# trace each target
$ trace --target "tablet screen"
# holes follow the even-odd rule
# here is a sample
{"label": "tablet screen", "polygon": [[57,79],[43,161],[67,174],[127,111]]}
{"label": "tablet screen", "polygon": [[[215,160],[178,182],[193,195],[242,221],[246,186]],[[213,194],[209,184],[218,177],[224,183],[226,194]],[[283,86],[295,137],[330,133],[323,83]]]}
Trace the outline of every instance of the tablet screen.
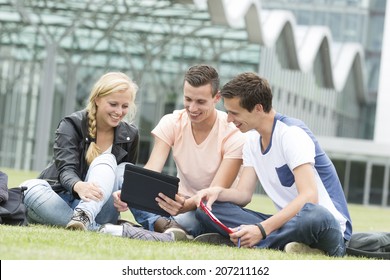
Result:
{"label": "tablet screen", "polygon": [[124,176],[124,180],[121,192],[121,200],[127,203],[129,207],[130,207],[165,216],[169,216],[171,215],[162,209],[155,200],[159,193],[162,193],[174,200],[178,190],[179,178],[150,170],[137,166],[128,164],[125,169]]}

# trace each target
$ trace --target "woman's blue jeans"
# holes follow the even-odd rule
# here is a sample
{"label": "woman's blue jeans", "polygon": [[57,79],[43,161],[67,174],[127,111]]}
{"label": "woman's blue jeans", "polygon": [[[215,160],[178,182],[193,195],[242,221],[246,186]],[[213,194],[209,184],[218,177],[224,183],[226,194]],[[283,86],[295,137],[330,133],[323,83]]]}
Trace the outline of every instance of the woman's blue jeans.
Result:
{"label": "woman's blue jeans", "polygon": [[98,183],[103,192],[103,200],[99,201],[92,201],[87,202],[76,198],[73,194],[66,191],[59,193],[54,192],[50,185],[45,180],[37,179],[33,179],[25,181],[20,185],[26,187],[24,202],[28,210],[28,218],[29,222],[34,223],[45,224],[65,227],[71,221],[75,207],[88,212],[92,218],[90,230],[97,230],[101,224],[110,223],[116,224],[120,213],[114,208],[112,193],[122,187],[124,169],[126,163],[117,164],[114,155],[106,153],[101,155],[94,159],[88,171],[85,181]]}
{"label": "woman's blue jeans", "polygon": [[[317,248],[325,252],[331,256],[345,256],[345,241],[342,234],[339,223],[329,211],[322,206],[306,203],[297,215],[277,230],[268,235],[265,240],[260,241],[255,247],[260,248],[269,248],[283,250],[286,244],[292,242],[298,242],[306,244],[313,248]],[[212,213],[223,223],[227,226],[233,228],[237,227],[241,225],[258,223],[267,219],[271,216],[244,208],[231,203],[219,202],[214,202]],[[217,225],[199,208],[196,210],[196,217],[210,232],[217,232],[225,236],[229,235]]]}

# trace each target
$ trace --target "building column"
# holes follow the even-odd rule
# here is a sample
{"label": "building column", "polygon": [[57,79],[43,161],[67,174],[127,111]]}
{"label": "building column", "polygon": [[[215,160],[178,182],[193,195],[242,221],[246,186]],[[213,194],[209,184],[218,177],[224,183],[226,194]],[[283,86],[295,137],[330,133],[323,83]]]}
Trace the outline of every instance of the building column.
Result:
{"label": "building column", "polygon": [[344,178],[343,186],[344,188],[344,192],[347,202],[348,200],[348,198],[350,186],[351,166],[351,160],[347,158],[346,160],[346,164]]}
{"label": "building column", "polygon": [[385,165],[385,170],[383,184],[382,201],[381,205],[384,207],[388,206],[387,205],[387,200],[389,193],[389,179],[390,167],[390,163],[389,163]]}
{"label": "building column", "polygon": [[390,145],[390,130],[388,129],[390,116],[390,110],[387,108],[390,103],[390,80],[388,76],[390,72],[390,2],[387,0],[383,37],[382,47],[381,62],[379,77],[378,93],[376,115],[374,137],[374,142],[389,143]]}
{"label": "building column", "polygon": [[367,160],[366,166],[365,179],[364,184],[363,203],[365,206],[369,205],[370,191],[371,187],[370,186],[371,182],[372,170],[373,163],[369,160]]}
{"label": "building column", "polygon": [[55,85],[56,65],[56,43],[46,45],[46,56],[43,65],[43,72],[41,81],[40,94],[37,116],[35,125],[36,129],[34,155],[34,159],[32,169],[35,170],[41,170],[45,168],[48,163],[47,155],[50,136],[51,131],[50,131],[52,115]]}
{"label": "building column", "polygon": [[67,63],[67,77],[68,77],[67,81],[66,92],[64,97],[64,101],[63,114],[65,116],[70,114],[73,113],[76,107],[77,81],[77,66],[71,63]]}

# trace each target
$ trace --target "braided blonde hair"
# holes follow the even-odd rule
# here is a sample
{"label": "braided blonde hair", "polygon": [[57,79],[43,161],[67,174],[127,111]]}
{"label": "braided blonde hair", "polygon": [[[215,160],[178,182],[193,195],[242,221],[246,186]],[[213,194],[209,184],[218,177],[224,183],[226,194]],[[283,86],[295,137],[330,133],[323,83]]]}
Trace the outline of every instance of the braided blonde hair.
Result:
{"label": "braided blonde hair", "polygon": [[[134,117],[136,112],[135,100],[138,87],[127,75],[121,72],[109,72],[100,77],[100,78],[95,84],[92,89],[89,97],[89,101],[86,107],[88,114],[88,131],[89,135],[92,139],[96,139],[96,119],[97,107],[95,102],[98,97],[103,97],[115,92],[125,92],[130,91],[132,98],[130,102],[130,107],[128,115],[131,121]],[[91,143],[86,154],[86,160],[89,166],[93,160],[102,152],[96,144],[95,142],[91,142]]]}

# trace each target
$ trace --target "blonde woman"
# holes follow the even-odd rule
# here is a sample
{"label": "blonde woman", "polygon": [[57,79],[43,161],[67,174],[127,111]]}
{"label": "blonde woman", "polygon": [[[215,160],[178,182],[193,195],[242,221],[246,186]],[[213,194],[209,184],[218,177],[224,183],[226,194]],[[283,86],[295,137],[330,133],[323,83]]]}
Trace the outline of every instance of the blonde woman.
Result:
{"label": "blonde woman", "polygon": [[92,89],[86,109],[74,113],[62,119],[57,127],[54,148],[54,161],[40,174],[39,178],[26,181],[22,185],[27,187],[24,202],[28,209],[28,218],[30,223],[36,223],[63,226],[69,229],[90,230],[97,230],[100,224],[111,223],[116,223],[120,213],[113,207],[112,192],[120,189],[123,178],[124,164],[129,163],[135,164],[138,156],[139,135],[138,130],[135,126],[124,121],[126,115],[135,116],[135,100],[138,87],[128,76],[120,72],[111,72],[102,76],[96,83]]}

